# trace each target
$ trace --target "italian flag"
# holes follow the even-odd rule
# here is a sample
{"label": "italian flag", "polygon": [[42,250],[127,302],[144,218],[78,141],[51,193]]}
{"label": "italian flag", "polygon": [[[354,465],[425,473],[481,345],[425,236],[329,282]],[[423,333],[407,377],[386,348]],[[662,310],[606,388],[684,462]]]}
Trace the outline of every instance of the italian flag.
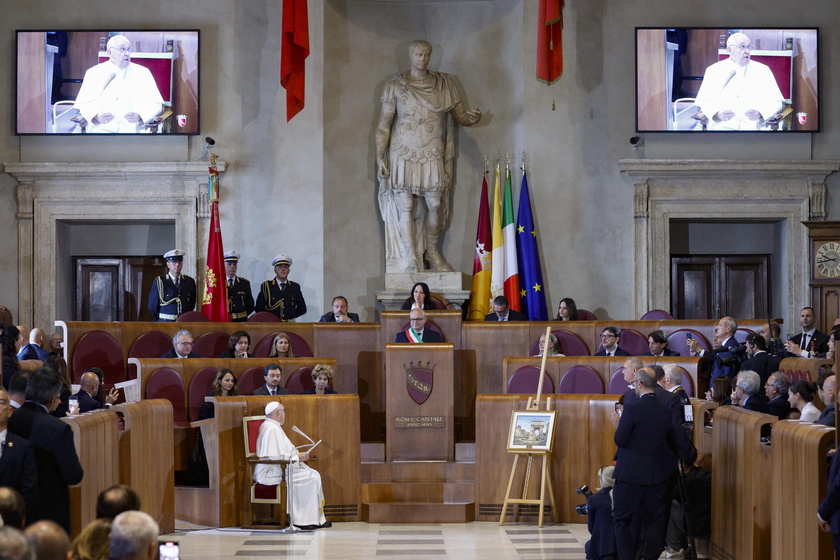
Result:
{"label": "italian flag", "polygon": [[515,228],[510,169],[506,169],[506,180],[503,209],[502,234],[504,246],[504,295],[508,299],[510,308],[517,311],[521,311],[520,300],[520,292]]}

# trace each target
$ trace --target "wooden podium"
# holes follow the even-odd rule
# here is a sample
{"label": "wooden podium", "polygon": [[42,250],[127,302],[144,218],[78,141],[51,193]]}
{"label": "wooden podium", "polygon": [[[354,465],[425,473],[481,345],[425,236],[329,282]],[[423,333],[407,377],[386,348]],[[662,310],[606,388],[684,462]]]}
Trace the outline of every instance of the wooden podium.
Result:
{"label": "wooden podium", "polygon": [[449,343],[419,344],[386,344],[386,460],[390,462],[409,461],[454,461],[454,345]]}

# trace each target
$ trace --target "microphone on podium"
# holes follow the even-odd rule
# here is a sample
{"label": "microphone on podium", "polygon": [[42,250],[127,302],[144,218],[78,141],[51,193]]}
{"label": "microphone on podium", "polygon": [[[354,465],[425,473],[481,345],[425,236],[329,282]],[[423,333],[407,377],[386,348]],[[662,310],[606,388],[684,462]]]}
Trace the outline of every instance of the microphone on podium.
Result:
{"label": "microphone on podium", "polygon": [[292,428],[293,431],[301,435],[314,445],[315,444],[314,440],[313,440],[295,425]]}

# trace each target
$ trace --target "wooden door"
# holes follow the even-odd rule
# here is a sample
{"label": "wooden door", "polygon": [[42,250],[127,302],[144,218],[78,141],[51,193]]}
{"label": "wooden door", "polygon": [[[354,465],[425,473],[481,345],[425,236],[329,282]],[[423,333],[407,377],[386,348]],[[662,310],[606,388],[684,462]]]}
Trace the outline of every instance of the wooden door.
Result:
{"label": "wooden door", "polygon": [[151,321],[152,317],[147,308],[146,303],[153,279],[161,273],[162,262],[160,257],[102,257],[96,258],[78,257],[74,259],[76,272],[74,294],[74,320],[89,321]]}
{"label": "wooden door", "polygon": [[724,316],[744,318],[766,317],[770,308],[768,271],[770,255],[748,255],[742,256],[704,255],[700,256],[671,257],[671,314],[677,319],[714,319]]}

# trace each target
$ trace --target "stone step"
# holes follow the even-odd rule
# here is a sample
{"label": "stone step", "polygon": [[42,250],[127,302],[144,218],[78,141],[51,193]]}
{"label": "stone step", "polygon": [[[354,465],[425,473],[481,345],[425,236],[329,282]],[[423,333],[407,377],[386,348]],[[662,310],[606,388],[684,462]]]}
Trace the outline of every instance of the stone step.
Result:
{"label": "stone step", "polygon": [[386,503],[390,502],[399,503],[411,502],[432,503],[458,503],[469,502],[475,499],[475,485],[471,482],[442,483],[438,482],[426,482],[424,483],[374,483],[362,484],[361,500],[365,503]]}
{"label": "stone step", "polygon": [[401,502],[399,503],[362,503],[362,520],[369,523],[467,523],[475,520],[475,502],[453,503]]}
{"label": "stone step", "polygon": [[361,468],[361,483],[430,482],[448,483],[457,482],[475,482],[475,463],[433,462],[386,462],[382,463],[362,463]]}

